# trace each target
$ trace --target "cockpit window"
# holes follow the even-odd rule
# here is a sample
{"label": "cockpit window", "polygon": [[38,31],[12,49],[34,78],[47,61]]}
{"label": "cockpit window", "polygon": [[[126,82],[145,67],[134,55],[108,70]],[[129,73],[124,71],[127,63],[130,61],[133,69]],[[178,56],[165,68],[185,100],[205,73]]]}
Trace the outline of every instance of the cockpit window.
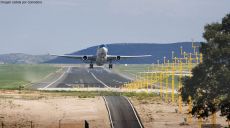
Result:
{"label": "cockpit window", "polygon": [[103,44],[98,47],[100,48],[105,47],[107,46]]}

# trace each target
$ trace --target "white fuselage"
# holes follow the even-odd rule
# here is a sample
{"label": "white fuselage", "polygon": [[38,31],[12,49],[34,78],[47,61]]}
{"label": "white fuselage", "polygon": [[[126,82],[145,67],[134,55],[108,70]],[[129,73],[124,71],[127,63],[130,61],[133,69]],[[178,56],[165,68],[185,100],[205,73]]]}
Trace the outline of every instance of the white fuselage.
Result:
{"label": "white fuselage", "polygon": [[96,65],[100,66],[104,65],[107,61],[107,57],[108,49],[105,47],[102,47],[100,48],[97,49],[97,53],[96,57],[97,55],[96,60]]}

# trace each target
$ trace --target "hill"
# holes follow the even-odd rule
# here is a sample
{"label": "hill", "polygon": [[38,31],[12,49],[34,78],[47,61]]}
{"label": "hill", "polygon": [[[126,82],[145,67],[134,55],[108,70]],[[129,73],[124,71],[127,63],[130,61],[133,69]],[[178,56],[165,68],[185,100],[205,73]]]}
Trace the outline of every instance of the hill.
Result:
{"label": "hill", "polygon": [[[109,50],[109,54],[116,55],[140,55],[149,54],[153,57],[135,59],[131,59],[116,61],[113,63],[128,64],[146,64],[157,63],[157,60],[163,61],[163,59],[164,55],[167,59],[171,59],[173,50],[175,52],[175,56],[180,56],[180,49],[181,45],[183,47],[183,51],[189,52],[193,52],[192,43],[193,42],[182,42],[178,43],[163,44],[145,43],[123,43],[111,44],[107,44],[107,46]],[[66,58],[60,57],[55,58],[55,59],[47,61],[47,63],[82,63],[82,61],[80,60]],[[94,55],[98,46],[94,46],[72,53],[69,54],[71,55]],[[198,42],[196,42],[196,45],[201,44]]]}

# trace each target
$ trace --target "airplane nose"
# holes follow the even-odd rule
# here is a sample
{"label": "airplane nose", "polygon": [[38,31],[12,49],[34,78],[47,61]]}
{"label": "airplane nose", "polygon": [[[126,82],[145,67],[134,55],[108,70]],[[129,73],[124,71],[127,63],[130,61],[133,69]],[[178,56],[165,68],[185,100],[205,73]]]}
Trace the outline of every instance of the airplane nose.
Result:
{"label": "airplane nose", "polygon": [[103,51],[107,52],[108,51],[106,47],[101,48],[103,49]]}

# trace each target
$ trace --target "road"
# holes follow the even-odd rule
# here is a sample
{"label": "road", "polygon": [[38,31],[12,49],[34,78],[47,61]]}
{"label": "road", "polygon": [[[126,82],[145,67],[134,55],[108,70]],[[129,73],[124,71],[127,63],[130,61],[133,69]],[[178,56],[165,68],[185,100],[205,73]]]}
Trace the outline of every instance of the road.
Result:
{"label": "road", "polygon": [[111,115],[110,117],[112,121],[112,128],[141,128],[143,127],[140,122],[138,117],[136,115],[135,111],[132,107],[130,103],[125,97],[121,96],[105,96],[104,98],[108,108],[109,114]]}
{"label": "road", "polygon": [[54,74],[56,75],[55,78],[52,79],[48,81],[35,83],[32,87],[36,89],[37,88],[64,88],[83,87],[95,87],[102,88],[115,87],[119,87],[125,83],[130,81],[130,79],[124,77],[112,71],[102,67],[95,67],[94,69],[90,69],[86,67],[82,67],[78,66],[80,67],[65,67],[63,72]]}

